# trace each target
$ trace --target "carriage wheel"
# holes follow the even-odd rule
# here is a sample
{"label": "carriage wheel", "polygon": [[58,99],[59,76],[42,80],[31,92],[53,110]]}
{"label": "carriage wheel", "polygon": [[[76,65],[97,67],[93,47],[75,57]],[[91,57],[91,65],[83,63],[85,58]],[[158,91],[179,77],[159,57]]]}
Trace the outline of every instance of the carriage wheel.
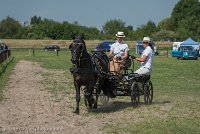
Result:
{"label": "carriage wheel", "polygon": [[101,92],[99,96],[100,102],[103,104],[101,105],[106,105],[108,103],[109,99],[110,98],[102,93]]}
{"label": "carriage wheel", "polygon": [[137,83],[138,82],[133,82],[131,86],[131,101],[133,105],[134,106],[138,106],[139,102],[139,97],[140,99],[139,92],[139,87]]}
{"label": "carriage wheel", "polygon": [[153,86],[151,81],[147,82],[144,86],[144,100],[145,104],[151,104],[153,100]]}

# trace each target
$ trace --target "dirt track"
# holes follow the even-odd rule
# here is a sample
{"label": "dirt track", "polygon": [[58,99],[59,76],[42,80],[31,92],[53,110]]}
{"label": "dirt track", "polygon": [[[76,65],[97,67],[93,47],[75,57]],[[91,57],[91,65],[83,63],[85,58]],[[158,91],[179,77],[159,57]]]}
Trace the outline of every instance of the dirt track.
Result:
{"label": "dirt track", "polygon": [[42,68],[36,63],[31,62],[22,60],[16,65],[10,78],[10,81],[6,93],[5,91],[6,100],[0,103],[0,133],[7,134],[22,134],[26,133],[33,134],[37,133],[41,134],[45,133],[50,134],[69,134],[67,133],[76,134],[86,134],[92,133],[90,134],[103,133],[98,130],[102,126],[102,122],[97,119],[89,117],[85,117],[82,115],[77,115],[73,113],[74,102],[71,102],[70,99],[66,98],[59,102],[52,101],[51,96],[49,92],[45,90],[41,82],[43,80],[42,73],[47,70]]}

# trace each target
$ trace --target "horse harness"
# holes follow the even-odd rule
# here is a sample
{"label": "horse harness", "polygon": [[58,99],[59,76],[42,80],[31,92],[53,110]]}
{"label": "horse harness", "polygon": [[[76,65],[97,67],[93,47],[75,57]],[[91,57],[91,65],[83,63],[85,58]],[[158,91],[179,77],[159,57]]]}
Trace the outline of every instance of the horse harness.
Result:
{"label": "horse harness", "polygon": [[[89,60],[91,61],[92,68],[81,68],[79,67],[75,64],[74,63],[72,68],[70,68],[70,71],[73,75],[74,73],[79,74],[86,74],[84,73],[91,74],[96,74],[101,77],[106,76],[104,75],[108,75],[108,64],[105,60],[107,59],[103,59],[101,54],[95,52],[89,55],[91,56],[87,58],[80,58],[82,55],[81,53],[81,56],[77,59],[71,59],[72,61],[74,60],[75,62],[75,60],[79,62],[78,63],[80,66],[80,61]],[[102,62],[102,66],[101,64]]]}

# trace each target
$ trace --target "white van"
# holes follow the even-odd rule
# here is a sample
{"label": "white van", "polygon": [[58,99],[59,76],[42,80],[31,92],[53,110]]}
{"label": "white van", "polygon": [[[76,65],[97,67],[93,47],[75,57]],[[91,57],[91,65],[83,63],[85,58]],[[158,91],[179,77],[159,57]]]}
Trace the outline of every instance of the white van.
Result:
{"label": "white van", "polygon": [[177,49],[181,46],[179,45],[183,42],[174,42],[172,48],[172,50],[179,50]]}

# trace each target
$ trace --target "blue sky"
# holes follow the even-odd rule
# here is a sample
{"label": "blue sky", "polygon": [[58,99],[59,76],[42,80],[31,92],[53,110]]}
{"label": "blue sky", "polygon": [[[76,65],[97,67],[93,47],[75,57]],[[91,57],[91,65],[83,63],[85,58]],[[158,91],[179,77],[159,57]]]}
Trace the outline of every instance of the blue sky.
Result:
{"label": "blue sky", "polygon": [[71,23],[77,21],[80,25],[96,27],[99,29],[102,29],[102,26],[108,21],[112,19],[119,19],[126,23],[126,25],[131,25],[135,29],[140,26],[147,23],[150,20],[157,23],[165,18],[170,17],[173,9],[175,5],[179,0],[1,0],[0,7],[0,21],[8,16],[12,17],[19,21],[30,21],[32,16],[37,15],[43,18],[52,19],[60,22],[67,21]]}

